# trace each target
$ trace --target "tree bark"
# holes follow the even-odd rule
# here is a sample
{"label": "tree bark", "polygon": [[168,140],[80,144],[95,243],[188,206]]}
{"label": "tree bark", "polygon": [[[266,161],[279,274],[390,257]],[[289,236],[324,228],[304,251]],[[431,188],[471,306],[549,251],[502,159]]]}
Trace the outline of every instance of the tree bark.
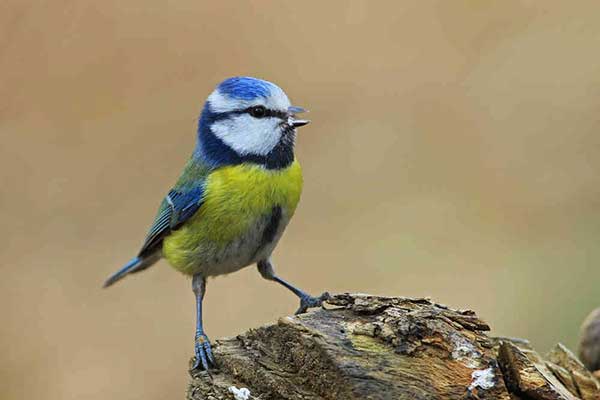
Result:
{"label": "tree bark", "polygon": [[454,310],[426,299],[415,299],[354,294],[341,294],[332,297],[323,307],[299,316],[282,317],[276,324],[260,327],[235,337],[215,341],[214,350],[219,369],[209,372],[195,372],[187,394],[187,400],[248,399],[274,400],[359,399],[391,399],[438,400],[458,399],[545,400],[600,399],[600,386],[594,376],[563,345],[557,345],[544,360],[525,340],[488,337],[489,326],[469,310]]}

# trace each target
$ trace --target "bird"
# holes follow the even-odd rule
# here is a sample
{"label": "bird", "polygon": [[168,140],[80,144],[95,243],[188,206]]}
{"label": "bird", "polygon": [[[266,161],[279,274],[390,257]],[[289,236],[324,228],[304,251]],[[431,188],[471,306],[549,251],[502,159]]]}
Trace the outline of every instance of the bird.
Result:
{"label": "bird", "polygon": [[104,287],[110,286],[124,277],[148,269],[163,257],[176,270],[191,277],[196,303],[196,328],[194,340],[194,359],[191,370],[208,370],[217,367],[210,342],[205,332],[202,319],[207,278],[234,272],[254,264],[263,278],[280,284],[295,294],[301,302],[296,314],[305,313],[309,308],[318,307],[330,297],[327,292],[314,297],[278,276],[275,272],[272,254],[295,211],[301,195],[303,180],[301,168],[294,151],[298,128],[307,125],[310,121],[296,117],[306,109],[292,105],[286,93],[274,83],[253,77],[239,76],[226,79],[217,85],[205,102],[198,121],[196,145],[178,180],[162,200],[155,218],[137,255],[105,281]]}

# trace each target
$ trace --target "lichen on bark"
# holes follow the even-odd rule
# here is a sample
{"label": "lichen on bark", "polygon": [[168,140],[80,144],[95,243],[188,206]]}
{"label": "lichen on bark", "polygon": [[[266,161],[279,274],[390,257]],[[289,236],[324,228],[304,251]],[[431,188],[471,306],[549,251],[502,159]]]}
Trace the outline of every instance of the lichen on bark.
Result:
{"label": "lichen on bark", "polygon": [[368,399],[409,399],[413,400],[492,399],[600,399],[597,381],[564,347],[557,347],[545,360],[532,350],[527,341],[487,336],[488,326],[470,310],[454,310],[426,299],[375,296],[362,294],[339,294],[330,298],[323,307],[302,315],[282,317],[274,324],[252,329],[235,337],[216,341],[214,349],[219,369],[210,372],[195,372],[186,397],[190,400],[235,399],[231,388],[247,389],[248,398],[265,400]]}

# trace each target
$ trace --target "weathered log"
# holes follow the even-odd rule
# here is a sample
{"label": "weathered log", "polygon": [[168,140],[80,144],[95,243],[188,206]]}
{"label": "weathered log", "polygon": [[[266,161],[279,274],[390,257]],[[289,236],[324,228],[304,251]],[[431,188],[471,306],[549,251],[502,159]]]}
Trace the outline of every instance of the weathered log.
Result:
{"label": "weathered log", "polygon": [[315,400],[320,399],[413,399],[417,400],[478,399],[524,400],[569,399],[600,399],[600,387],[595,377],[564,347],[558,345],[544,361],[524,340],[488,337],[489,326],[469,310],[457,311],[425,299],[371,296],[362,294],[341,294],[332,297],[324,307],[299,316],[283,317],[275,324],[253,329],[234,338],[216,340],[214,350],[219,369],[208,372],[195,372],[186,397],[190,400],[245,399]]}

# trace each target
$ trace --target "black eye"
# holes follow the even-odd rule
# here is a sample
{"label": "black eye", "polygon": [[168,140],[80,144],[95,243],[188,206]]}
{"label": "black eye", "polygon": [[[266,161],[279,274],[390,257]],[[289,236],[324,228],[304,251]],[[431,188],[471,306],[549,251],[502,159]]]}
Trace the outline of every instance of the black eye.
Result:
{"label": "black eye", "polygon": [[266,116],[267,111],[265,107],[261,105],[257,106],[255,106],[250,108],[249,111],[250,115],[251,115],[256,118],[262,118]]}

